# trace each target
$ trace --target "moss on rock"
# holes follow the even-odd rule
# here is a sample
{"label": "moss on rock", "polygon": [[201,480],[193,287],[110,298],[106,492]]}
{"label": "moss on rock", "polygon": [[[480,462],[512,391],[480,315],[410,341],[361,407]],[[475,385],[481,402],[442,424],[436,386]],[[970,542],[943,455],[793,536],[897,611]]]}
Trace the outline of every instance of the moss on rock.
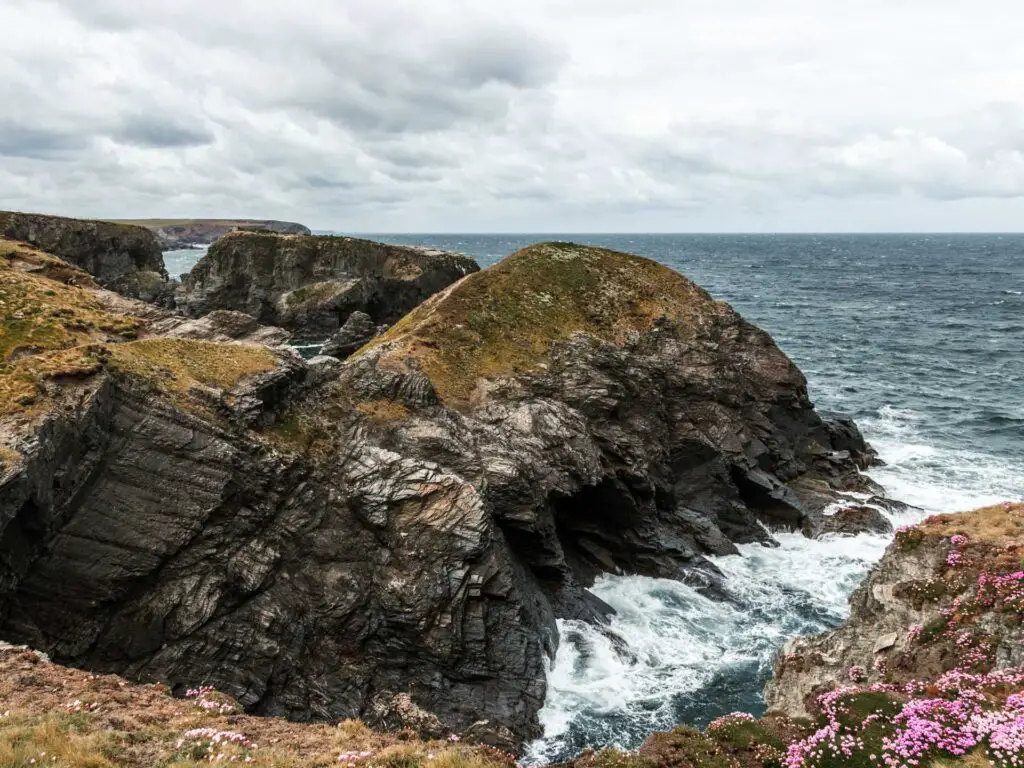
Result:
{"label": "moss on rock", "polygon": [[491,268],[471,275],[421,305],[359,353],[381,348],[386,364],[419,367],[431,380],[442,399],[450,403],[467,402],[479,378],[499,378],[544,364],[554,344],[580,332],[611,343],[624,344],[632,332],[649,332],[662,319],[674,321],[677,334],[690,336],[712,315],[730,311],[707,293],[679,274],[649,259],[609,250],[566,243],[545,243],[521,250]]}

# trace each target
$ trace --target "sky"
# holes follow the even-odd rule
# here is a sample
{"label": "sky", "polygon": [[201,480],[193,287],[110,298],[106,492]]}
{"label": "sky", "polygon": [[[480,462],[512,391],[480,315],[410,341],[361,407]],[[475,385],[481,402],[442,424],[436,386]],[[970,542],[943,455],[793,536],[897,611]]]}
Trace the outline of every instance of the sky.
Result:
{"label": "sky", "polygon": [[447,232],[1024,231],[1024,7],[1019,0],[545,0],[144,0],[3,0],[0,4],[0,208],[89,217],[257,217],[298,221],[317,229],[357,232]]}

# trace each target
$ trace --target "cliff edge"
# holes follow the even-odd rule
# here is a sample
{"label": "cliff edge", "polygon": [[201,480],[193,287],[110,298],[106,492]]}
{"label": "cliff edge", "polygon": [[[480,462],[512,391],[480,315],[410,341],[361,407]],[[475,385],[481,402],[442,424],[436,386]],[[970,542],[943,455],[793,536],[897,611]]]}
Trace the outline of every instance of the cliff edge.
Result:
{"label": "cliff edge", "polygon": [[420,248],[394,246],[353,238],[329,236],[280,235],[261,232],[236,232],[218,240],[185,278],[177,294],[178,308],[185,313],[196,317],[217,309],[244,311],[264,323],[284,327],[303,337],[321,339],[337,331],[356,310],[367,314],[375,323],[393,323],[425,299],[480,267],[470,258],[457,254]]}
{"label": "cliff edge", "polygon": [[159,244],[153,232],[141,227],[44,215],[0,211],[0,238],[21,242],[58,257],[90,274],[102,286],[131,297],[161,303],[169,302],[168,278]]}
{"label": "cliff edge", "polygon": [[[637,256],[567,244],[541,244],[451,284],[345,362],[327,356],[305,361],[289,350],[253,342],[279,335],[225,309],[191,321],[93,287],[58,282],[48,272],[74,268],[40,252],[14,254],[0,265],[4,293],[27,298],[5,317],[0,388],[0,637],[36,648],[61,663],[186,690],[200,682],[231,695],[249,712],[311,721],[358,717],[387,728],[485,729],[490,742],[515,743],[537,735],[548,664],[558,644],[557,618],[602,622],[610,609],[586,590],[601,573],[646,574],[684,580],[723,598],[729,588],[706,555],[736,552],[735,542],[771,542],[773,528],[814,530],[815,519],[858,531],[871,513],[863,500],[875,490],[860,472],[875,456],[850,421],[823,421],[808,399],[804,377],[768,336],[676,272]],[[264,253],[270,277],[284,248],[334,249],[358,266],[361,254],[421,290],[422,254],[365,247],[329,239],[242,234],[220,241],[247,259]],[[467,263],[428,255],[457,270]]]}

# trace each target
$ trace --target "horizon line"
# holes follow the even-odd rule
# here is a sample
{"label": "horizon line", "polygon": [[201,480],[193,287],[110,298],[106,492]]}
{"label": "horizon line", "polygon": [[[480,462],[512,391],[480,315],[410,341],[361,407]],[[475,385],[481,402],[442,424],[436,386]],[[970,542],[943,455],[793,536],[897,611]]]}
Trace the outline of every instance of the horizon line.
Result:
{"label": "horizon line", "polygon": [[741,236],[745,235],[768,236],[820,236],[824,235],[859,236],[925,236],[980,235],[996,236],[1007,235],[1020,236],[1024,235],[1024,230],[1002,230],[870,231],[753,231],[600,231],[551,230],[547,231],[461,231],[454,230],[444,231],[396,231],[350,230],[319,228],[310,228],[314,233],[319,232],[341,233],[354,236],[449,236],[453,235],[470,236],[552,236],[573,235],[596,236],[650,236],[654,235],[671,236]]}

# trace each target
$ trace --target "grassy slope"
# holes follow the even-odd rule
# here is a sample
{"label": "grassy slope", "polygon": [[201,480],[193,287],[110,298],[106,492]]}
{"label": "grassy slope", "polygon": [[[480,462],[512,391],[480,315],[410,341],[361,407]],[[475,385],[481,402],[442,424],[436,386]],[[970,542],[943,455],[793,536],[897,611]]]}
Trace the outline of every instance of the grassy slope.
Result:
{"label": "grassy slope", "polygon": [[[358,762],[388,768],[412,768],[429,764],[430,768],[512,768],[510,758],[492,750],[470,747],[449,741],[418,741],[406,736],[377,734],[355,720],[334,724],[297,724],[274,718],[245,716],[235,701],[211,691],[189,699],[174,699],[163,685],[135,685],[112,675],[95,675],[49,663],[32,651],[0,646],[0,768],[25,768],[51,765],[66,768],[190,768],[211,762],[239,762],[267,768],[312,768]],[[195,729],[209,729],[213,732],[240,734],[247,744],[215,741],[208,735],[184,736]],[[341,755],[354,759],[340,762]]]}
{"label": "grassy slope", "polygon": [[545,243],[522,250],[489,269],[471,275],[419,306],[364,350],[385,347],[383,363],[401,367],[414,357],[444,400],[457,403],[468,400],[479,377],[494,378],[537,367],[544,362],[553,344],[579,331],[613,343],[622,343],[630,331],[648,331],[662,316],[680,323],[683,333],[725,309],[700,288],[673,271],[648,259],[608,250],[561,243]]}
{"label": "grassy slope", "polygon": [[[108,311],[92,288],[89,276],[54,257],[18,243],[0,239],[0,415],[29,415],[44,411],[52,401],[46,383],[89,377],[103,369],[143,379],[153,388],[185,404],[189,388],[199,385],[228,389],[247,376],[275,368],[277,358],[265,347],[164,338],[144,338],[145,326],[141,319]],[[70,285],[63,281],[74,278],[78,285]]]}

